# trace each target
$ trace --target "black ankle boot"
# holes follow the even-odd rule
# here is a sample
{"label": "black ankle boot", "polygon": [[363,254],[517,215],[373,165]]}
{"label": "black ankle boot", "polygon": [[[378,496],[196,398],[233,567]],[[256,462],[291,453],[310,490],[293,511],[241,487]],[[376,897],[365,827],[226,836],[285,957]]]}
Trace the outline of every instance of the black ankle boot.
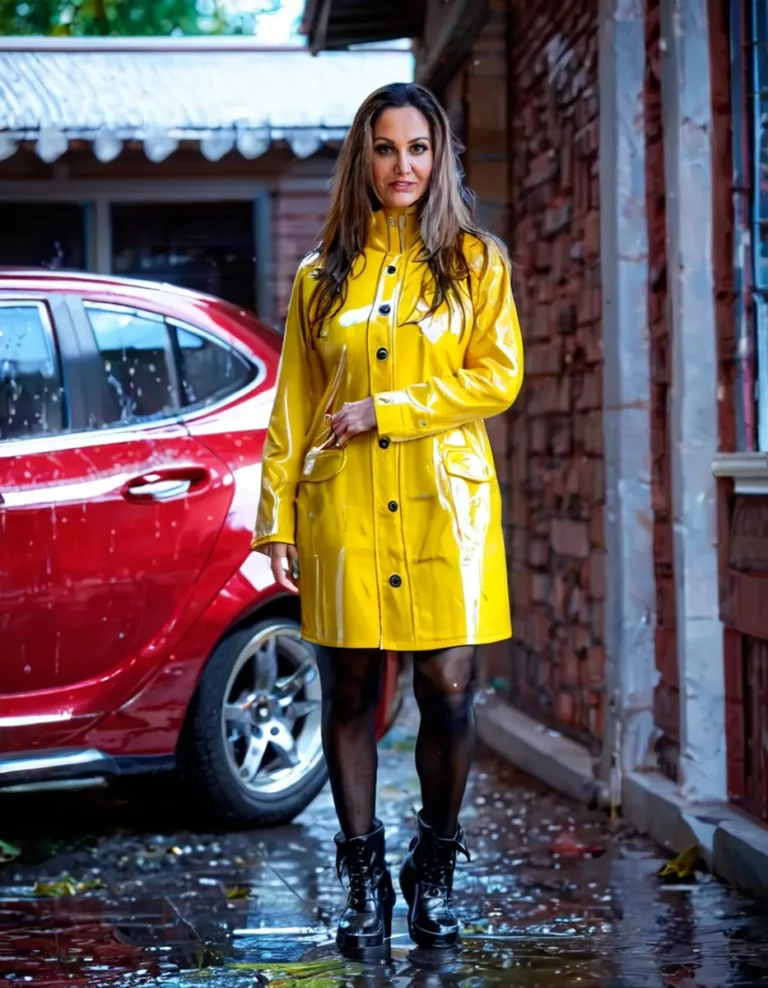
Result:
{"label": "black ankle boot", "polygon": [[354,959],[364,959],[369,951],[379,951],[391,936],[392,915],[395,898],[391,877],[385,861],[384,826],[376,819],[373,830],[365,836],[346,838],[342,833],[336,834],[337,858],[337,871],[340,881],[347,875],[349,888],[348,902],[339,924],[337,935],[337,945],[343,954]]}
{"label": "black ankle boot", "polygon": [[463,831],[460,826],[452,839],[439,838],[419,813],[417,818],[419,834],[411,841],[410,853],[403,864],[400,875],[400,885],[409,906],[408,922],[411,939],[419,946],[426,949],[450,949],[459,943],[459,922],[452,905],[452,888],[457,853],[462,853],[469,862],[470,856],[465,844]]}

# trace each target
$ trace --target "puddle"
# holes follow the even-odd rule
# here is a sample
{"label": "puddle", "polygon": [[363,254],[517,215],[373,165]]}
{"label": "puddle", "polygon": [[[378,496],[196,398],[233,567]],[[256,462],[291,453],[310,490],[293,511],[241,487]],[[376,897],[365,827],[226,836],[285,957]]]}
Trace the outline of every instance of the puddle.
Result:
{"label": "puddle", "polygon": [[[145,985],[224,988],[366,988],[370,986],[491,988],[498,985],[526,988],[734,988],[768,982],[768,910],[700,873],[680,887],[662,885],[655,875],[664,861],[653,844],[628,834],[613,832],[604,817],[572,804],[488,756],[479,758],[463,817],[474,862],[457,870],[456,897],[465,931],[462,953],[448,956],[417,951],[408,939],[404,903],[396,904],[391,955],[385,964],[364,966],[339,959],[333,944],[334,921],[344,901],[333,867],[334,808],[326,791],[293,826],[277,830],[219,834],[186,831],[194,812],[153,800],[146,781],[135,796],[103,792],[3,802],[3,819],[15,821],[2,836],[21,845],[21,857],[0,866],[0,983],[41,988],[138,988]],[[418,790],[412,764],[412,737],[403,729],[383,751],[379,814],[387,825],[391,864],[402,859],[413,832]],[[45,897],[34,892],[38,889],[70,889],[74,894]],[[78,834],[76,819],[88,819],[90,836]]]}

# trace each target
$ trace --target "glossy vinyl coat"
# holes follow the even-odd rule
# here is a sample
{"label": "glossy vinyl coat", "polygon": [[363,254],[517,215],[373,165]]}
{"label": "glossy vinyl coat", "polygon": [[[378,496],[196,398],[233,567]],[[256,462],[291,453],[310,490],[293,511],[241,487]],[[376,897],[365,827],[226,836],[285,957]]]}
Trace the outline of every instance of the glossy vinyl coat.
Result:
{"label": "glossy vinyl coat", "polygon": [[[373,212],[367,247],[354,266],[343,307],[318,329],[309,327],[308,307],[315,284],[316,255],[309,255],[298,272],[291,301],[274,406],[263,461],[262,492],[252,547],[262,549],[272,541],[298,545],[304,637],[327,646],[377,648],[405,651],[500,641],[511,633],[499,486],[483,419],[504,412],[517,397],[523,378],[523,350],[507,264],[496,246],[466,236],[464,248],[471,274],[459,300],[449,300],[432,314],[416,214],[412,211],[396,213]],[[335,447],[328,417],[344,405],[373,395],[378,429],[352,439],[344,449]]]}

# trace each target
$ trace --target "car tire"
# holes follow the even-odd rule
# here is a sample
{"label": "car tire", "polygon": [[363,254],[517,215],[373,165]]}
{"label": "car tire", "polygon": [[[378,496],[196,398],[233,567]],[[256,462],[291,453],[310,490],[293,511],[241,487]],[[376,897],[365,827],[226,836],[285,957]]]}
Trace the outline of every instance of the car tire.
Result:
{"label": "car tire", "polygon": [[[296,707],[313,706],[315,711],[303,719],[307,724],[313,717],[310,753],[305,765],[260,772],[248,785],[241,780],[234,751],[240,740],[245,746],[247,739],[238,737],[239,723],[228,738],[229,725],[225,720],[225,709],[232,710],[232,683],[237,684],[238,666],[256,643],[276,641],[278,653],[281,644],[297,654],[303,649],[307,658],[300,666],[306,667],[315,648],[300,641],[300,625],[290,617],[272,617],[235,631],[222,640],[213,653],[202,675],[190,712],[181,757],[183,773],[204,802],[205,808],[220,822],[236,826],[270,827],[289,823],[313,801],[327,782],[327,770],[321,747],[318,755],[320,706],[316,664],[312,683],[313,700],[297,702]],[[252,703],[248,716],[254,721],[257,716]],[[284,675],[278,678],[274,693],[278,694]],[[262,730],[249,722],[247,730]],[[298,721],[293,733],[303,730]],[[259,790],[259,779],[265,781]],[[299,695],[306,695],[307,686]],[[274,722],[265,720],[267,726]],[[287,784],[283,779],[287,772]]]}

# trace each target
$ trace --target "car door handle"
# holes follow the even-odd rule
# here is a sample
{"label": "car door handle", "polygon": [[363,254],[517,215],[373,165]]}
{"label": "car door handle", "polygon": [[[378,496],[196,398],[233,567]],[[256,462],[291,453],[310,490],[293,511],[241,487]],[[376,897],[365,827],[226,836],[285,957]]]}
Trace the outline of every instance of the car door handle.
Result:
{"label": "car door handle", "polygon": [[182,498],[192,491],[202,488],[210,476],[205,469],[197,467],[182,467],[150,472],[132,479],[123,487],[123,496],[128,500],[163,502]]}
{"label": "car door handle", "polygon": [[150,498],[156,501],[166,501],[186,495],[189,491],[192,484],[191,479],[168,479],[166,480],[159,480],[147,483],[139,483],[129,486],[126,490],[126,496],[133,498]]}

